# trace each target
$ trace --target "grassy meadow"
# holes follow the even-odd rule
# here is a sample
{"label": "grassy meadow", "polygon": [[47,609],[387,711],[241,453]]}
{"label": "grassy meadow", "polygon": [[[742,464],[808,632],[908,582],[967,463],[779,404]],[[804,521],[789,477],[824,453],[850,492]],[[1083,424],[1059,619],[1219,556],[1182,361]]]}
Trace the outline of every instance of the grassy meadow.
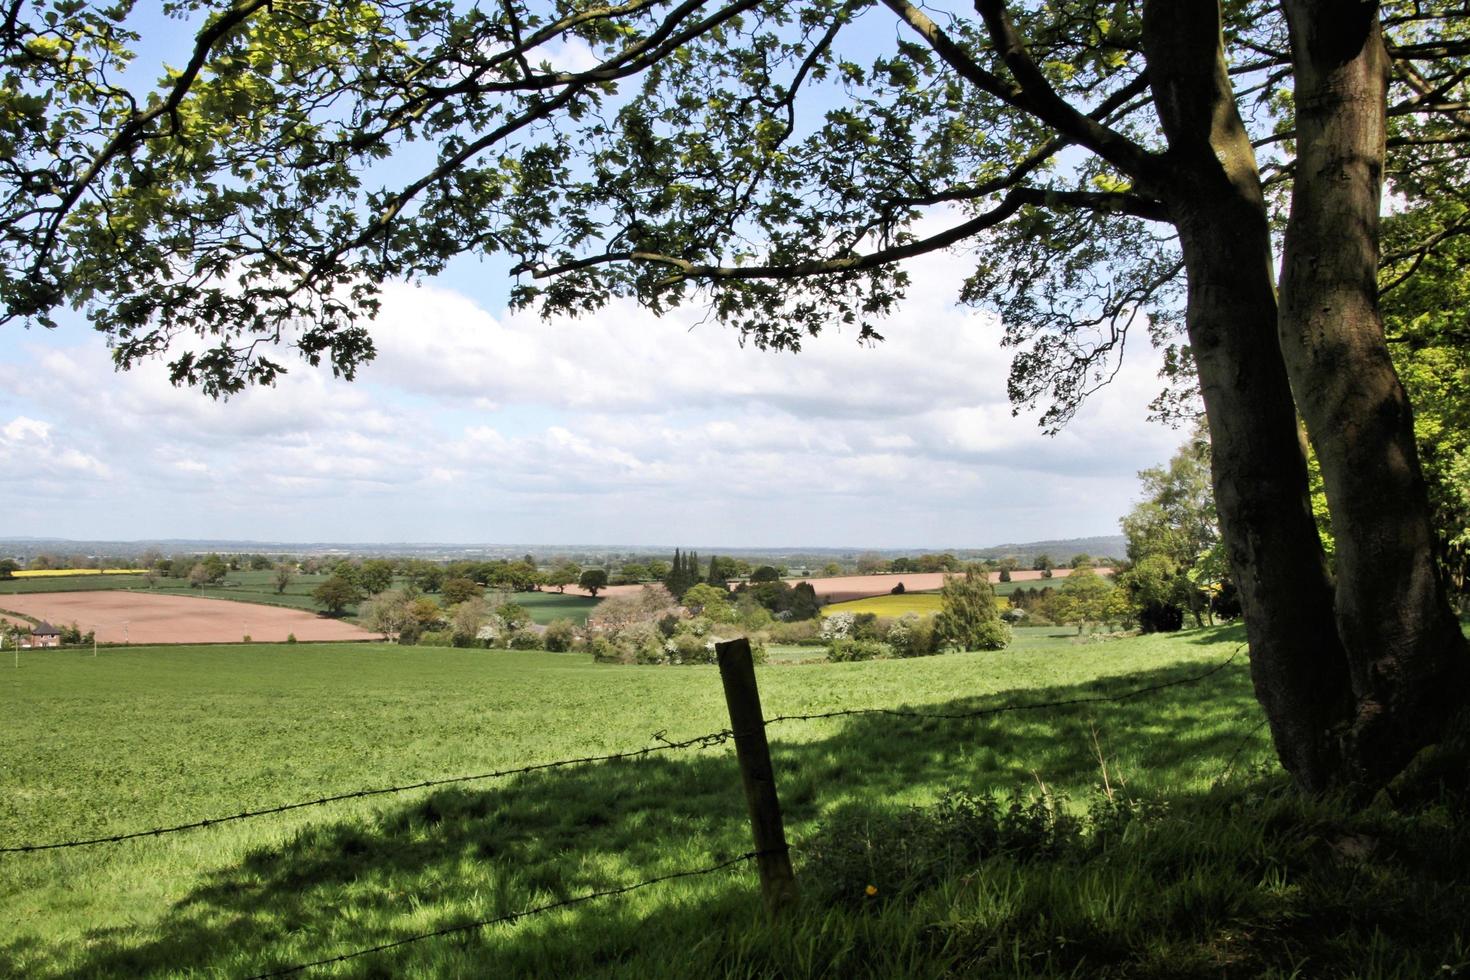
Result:
{"label": "grassy meadow", "polygon": [[[1394,877],[1405,858],[1329,867],[1325,881],[1299,871],[1305,856],[1330,847],[1345,818],[1280,793],[1243,655],[1202,681],[1127,699],[960,720],[859,716],[770,726],[775,766],[806,902],[796,922],[777,934],[764,926],[752,867],[740,866],[461,935],[427,940],[318,971],[344,976],[1026,976],[1331,975],[1334,963],[1359,963],[1363,976],[1418,976],[1408,968],[1465,953],[1464,907]],[[0,976],[244,976],[723,860],[749,850],[749,832],[731,748],[723,746],[347,802],[122,844],[0,857]],[[382,645],[255,646],[32,653],[0,678],[7,738],[0,788],[0,846],[127,832],[363,788],[624,750],[723,729],[727,723],[716,669],[600,666],[581,654],[400,648]],[[1007,652],[846,664],[775,664],[759,669],[766,716],[903,705],[936,712],[1114,694],[1198,675],[1240,649],[1238,630],[1086,643],[1043,633]],[[1118,811],[1076,847],[997,852],[915,883],[915,848],[953,844],[907,810],[959,789],[986,798],[1028,792],[1057,814],[1085,814],[1102,797],[1102,757]],[[1470,856],[1470,844],[1416,827],[1414,841],[1438,845],[1435,868]],[[1339,917],[1347,902],[1400,904],[1358,928]],[[1396,818],[1389,814],[1348,836],[1388,842]]]}

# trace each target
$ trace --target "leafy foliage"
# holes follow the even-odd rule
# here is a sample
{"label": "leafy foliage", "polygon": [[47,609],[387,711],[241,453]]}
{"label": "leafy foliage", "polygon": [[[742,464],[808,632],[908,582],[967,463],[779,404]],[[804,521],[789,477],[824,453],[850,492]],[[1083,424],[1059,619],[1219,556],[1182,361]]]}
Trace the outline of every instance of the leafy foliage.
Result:
{"label": "leafy foliage", "polygon": [[1004,648],[1011,640],[1011,628],[1000,619],[993,588],[986,573],[971,565],[962,576],[946,575],[940,592],[942,609],[935,617],[934,630],[944,643],[965,650],[995,650]]}

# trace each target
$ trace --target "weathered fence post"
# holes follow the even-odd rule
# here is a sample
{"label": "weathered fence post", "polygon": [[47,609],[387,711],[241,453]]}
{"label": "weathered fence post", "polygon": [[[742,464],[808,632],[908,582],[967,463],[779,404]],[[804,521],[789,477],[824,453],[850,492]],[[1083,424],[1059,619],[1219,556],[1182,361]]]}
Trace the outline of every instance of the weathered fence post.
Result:
{"label": "weathered fence post", "polygon": [[782,820],[749,641],[742,638],[716,644],[716,651],[751,823],[763,898],[772,921],[781,919],[797,905],[798,894]]}

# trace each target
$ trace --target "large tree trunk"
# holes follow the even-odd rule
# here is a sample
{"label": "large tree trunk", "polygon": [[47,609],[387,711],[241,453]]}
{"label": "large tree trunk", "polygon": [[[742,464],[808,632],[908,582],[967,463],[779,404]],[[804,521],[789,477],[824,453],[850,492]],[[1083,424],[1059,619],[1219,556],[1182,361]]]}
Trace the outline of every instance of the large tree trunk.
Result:
{"label": "large tree trunk", "polygon": [[1319,458],[1337,542],[1337,628],[1347,654],[1356,714],[1346,746],[1350,782],[1371,788],[1396,774],[1416,751],[1437,738],[1449,718],[1469,700],[1470,655],[1447,600],[1436,562],[1427,495],[1417,457],[1410,407],[1389,358],[1377,302],[1378,226],[1384,148],[1388,61],[1380,34],[1375,4],[1287,0],[1294,63],[1298,153],[1292,207],[1284,248],[1280,320],[1281,344],[1300,408]]}
{"label": "large tree trunk", "polygon": [[1345,659],[1335,628],[1331,588],[1309,501],[1305,458],[1293,399],[1277,339],[1277,311],[1267,213],[1252,148],[1237,112],[1224,61],[1218,5],[1212,0],[1149,0],[1144,7],[1144,36],[1151,87],[1169,143],[1168,166],[1157,178],[1180,237],[1188,278],[1187,325],[1210,427],[1217,509],[1246,620],[1255,690],[1267,714],[1281,761],[1303,788],[1320,793],[1338,784],[1342,770],[1341,735],[1353,710]]}

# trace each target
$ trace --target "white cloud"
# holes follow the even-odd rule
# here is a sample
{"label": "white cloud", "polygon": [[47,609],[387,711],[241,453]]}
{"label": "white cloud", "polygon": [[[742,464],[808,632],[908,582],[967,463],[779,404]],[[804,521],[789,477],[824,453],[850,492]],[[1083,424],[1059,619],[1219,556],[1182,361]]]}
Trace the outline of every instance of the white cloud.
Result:
{"label": "white cloud", "polygon": [[[683,310],[659,319],[619,301],[593,317],[544,321],[528,313],[491,313],[450,288],[389,286],[375,333],[381,356],[350,385],[300,366],[274,387],[220,402],[170,386],[156,363],[117,375],[105,350],[56,335],[47,343],[16,344],[0,369],[0,409],[16,404],[25,412],[0,428],[0,459],[43,456],[54,473],[116,474],[109,508],[82,506],[63,480],[31,488],[31,521],[51,522],[46,533],[107,537],[200,535],[323,540],[456,540],[963,545],[1109,531],[1134,492],[1134,470],[1165,460],[1181,436],[1142,421],[1156,386],[1157,357],[1137,348],[1112,385],[1096,396],[1060,437],[1044,438],[1030,418],[1013,418],[1005,394],[1007,361],[993,317],[951,304],[963,260],[943,256],[916,269],[911,301],[881,329],[888,341],[869,349],[839,332],[813,339],[799,356],[741,349],[732,333]],[[0,533],[37,533],[34,528],[0,527]]]}
{"label": "white cloud", "polygon": [[95,457],[52,437],[53,425],[20,415],[0,427],[0,482],[43,482],[54,485],[64,485],[65,481],[80,478],[95,478],[106,479],[111,475],[108,466]]}

